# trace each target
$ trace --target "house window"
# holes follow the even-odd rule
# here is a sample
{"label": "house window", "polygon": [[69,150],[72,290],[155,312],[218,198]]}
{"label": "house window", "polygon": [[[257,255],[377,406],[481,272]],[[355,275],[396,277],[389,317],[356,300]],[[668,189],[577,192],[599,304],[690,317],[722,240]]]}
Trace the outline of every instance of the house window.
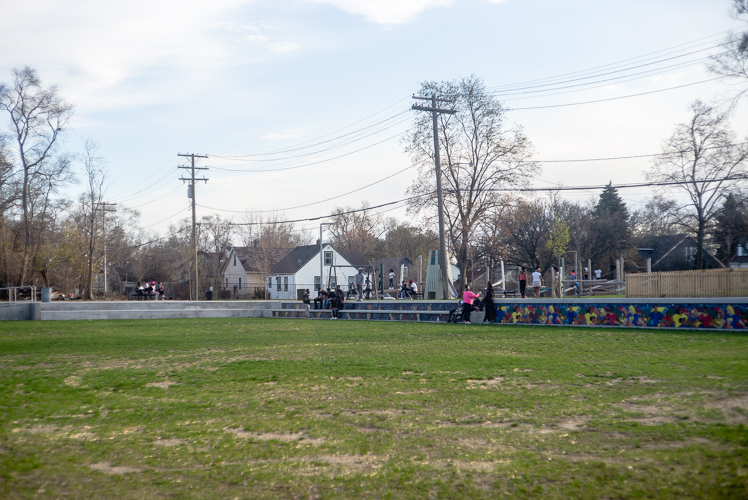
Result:
{"label": "house window", "polygon": [[403,266],[403,275],[402,279],[404,280],[408,278],[408,266]]}
{"label": "house window", "polygon": [[695,260],[695,257],[697,252],[697,248],[695,247],[686,247],[685,250],[685,256],[687,260],[691,261]]}
{"label": "house window", "polygon": [[236,258],[236,254],[234,254],[233,257],[233,266],[236,266],[237,264]]}
{"label": "house window", "polygon": [[225,278],[225,289],[228,289],[229,285],[229,279],[227,278]]}
{"label": "house window", "polygon": [[242,279],[240,276],[238,279],[238,289],[241,290],[242,288]]}
{"label": "house window", "polygon": [[745,256],[746,256],[746,252],[744,246],[742,245],[738,245],[736,249],[736,255],[740,257]]}
{"label": "house window", "polygon": [[288,278],[286,275],[284,278],[284,291],[288,291]]}
{"label": "house window", "polygon": [[314,288],[315,290],[319,290],[320,288],[320,276],[315,276],[314,279]]}
{"label": "house window", "polygon": [[280,277],[276,277],[277,292],[282,290],[281,279]]}
{"label": "house window", "polygon": [[332,265],[333,261],[333,253],[330,251],[325,251],[324,254],[324,265]]}
{"label": "house window", "polygon": [[330,287],[331,289],[335,289],[337,285],[337,277],[333,275],[333,276],[330,277]]}

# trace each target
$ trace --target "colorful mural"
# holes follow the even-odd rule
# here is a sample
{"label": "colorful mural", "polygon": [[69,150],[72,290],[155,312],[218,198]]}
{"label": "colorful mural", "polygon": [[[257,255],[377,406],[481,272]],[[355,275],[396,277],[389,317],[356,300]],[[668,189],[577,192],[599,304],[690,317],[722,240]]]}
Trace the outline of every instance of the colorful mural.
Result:
{"label": "colorful mural", "polygon": [[[544,303],[500,303],[495,304],[497,312],[497,323],[508,324],[564,325],[635,327],[720,329],[739,330],[748,330],[748,304],[716,304],[602,303],[594,304],[573,302],[556,304]],[[363,319],[385,321],[407,321],[440,322],[447,321],[447,311],[457,306],[454,302],[391,301],[373,302],[348,302],[340,312],[341,319]],[[273,317],[306,317],[299,302],[286,302],[281,305],[282,311],[274,310]],[[311,310],[312,318],[329,318],[329,310]]]}
{"label": "colorful mural", "polygon": [[748,330],[748,305],[708,304],[570,304],[497,304],[497,323],[510,324],[552,324],[639,327],[732,329]]}

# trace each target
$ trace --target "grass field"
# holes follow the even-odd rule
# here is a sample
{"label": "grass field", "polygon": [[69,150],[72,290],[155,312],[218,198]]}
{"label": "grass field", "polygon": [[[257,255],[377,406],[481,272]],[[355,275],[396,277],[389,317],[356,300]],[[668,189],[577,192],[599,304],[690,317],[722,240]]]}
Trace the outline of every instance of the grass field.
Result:
{"label": "grass field", "polygon": [[334,321],[207,319],[138,321],[20,322],[0,324],[0,498],[307,498],[748,498],[748,335],[739,333],[392,323]]}

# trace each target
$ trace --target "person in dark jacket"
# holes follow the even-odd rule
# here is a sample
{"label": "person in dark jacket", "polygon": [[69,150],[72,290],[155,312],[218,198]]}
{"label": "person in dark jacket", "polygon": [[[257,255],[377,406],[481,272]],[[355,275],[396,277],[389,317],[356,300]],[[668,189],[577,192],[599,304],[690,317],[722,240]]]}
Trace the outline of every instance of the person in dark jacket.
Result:
{"label": "person in dark jacket", "polygon": [[485,312],[484,322],[493,323],[496,319],[496,312],[494,304],[494,299],[495,293],[492,284],[488,283],[484,300],[483,299],[483,304]]}

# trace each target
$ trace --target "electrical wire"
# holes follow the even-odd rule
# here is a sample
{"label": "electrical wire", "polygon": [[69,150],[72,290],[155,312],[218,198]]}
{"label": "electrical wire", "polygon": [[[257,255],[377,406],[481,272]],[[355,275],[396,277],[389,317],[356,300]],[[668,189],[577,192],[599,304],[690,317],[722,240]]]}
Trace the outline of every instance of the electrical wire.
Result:
{"label": "electrical wire", "polygon": [[606,68],[615,67],[627,63],[641,59],[646,60],[652,59],[655,54],[660,54],[664,52],[673,51],[678,48],[694,44],[700,45],[713,42],[696,43],[716,37],[721,37],[736,30],[731,29],[684,43],[631,58],[589,68],[538,79],[528,80],[500,86],[490,87],[487,89],[504,90],[519,86],[524,86],[561,78],[566,78],[575,75],[579,75],[592,72]]}
{"label": "electrical wire", "polygon": [[203,208],[224,212],[237,213],[264,213],[281,212],[294,209],[303,208],[323,203],[346,196],[353,193],[357,192],[382,182],[411,169],[415,167],[415,164],[408,167],[388,176],[366,185],[348,192],[323,200],[296,206],[270,210],[251,211],[241,210],[233,210],[210,207],[198,204],[197,205]]}
{"label": "electrical wire", "polygon": [[590,104],[618,100],[652,94],[678,89],[722,79],[724,77],[717,77],[710,79],[704,80],[667,88],[622,96],[595,100],[561,104],[529,107],[507,108],[507,110],[512,111],[544,109],[565,107],[572,106]]}

